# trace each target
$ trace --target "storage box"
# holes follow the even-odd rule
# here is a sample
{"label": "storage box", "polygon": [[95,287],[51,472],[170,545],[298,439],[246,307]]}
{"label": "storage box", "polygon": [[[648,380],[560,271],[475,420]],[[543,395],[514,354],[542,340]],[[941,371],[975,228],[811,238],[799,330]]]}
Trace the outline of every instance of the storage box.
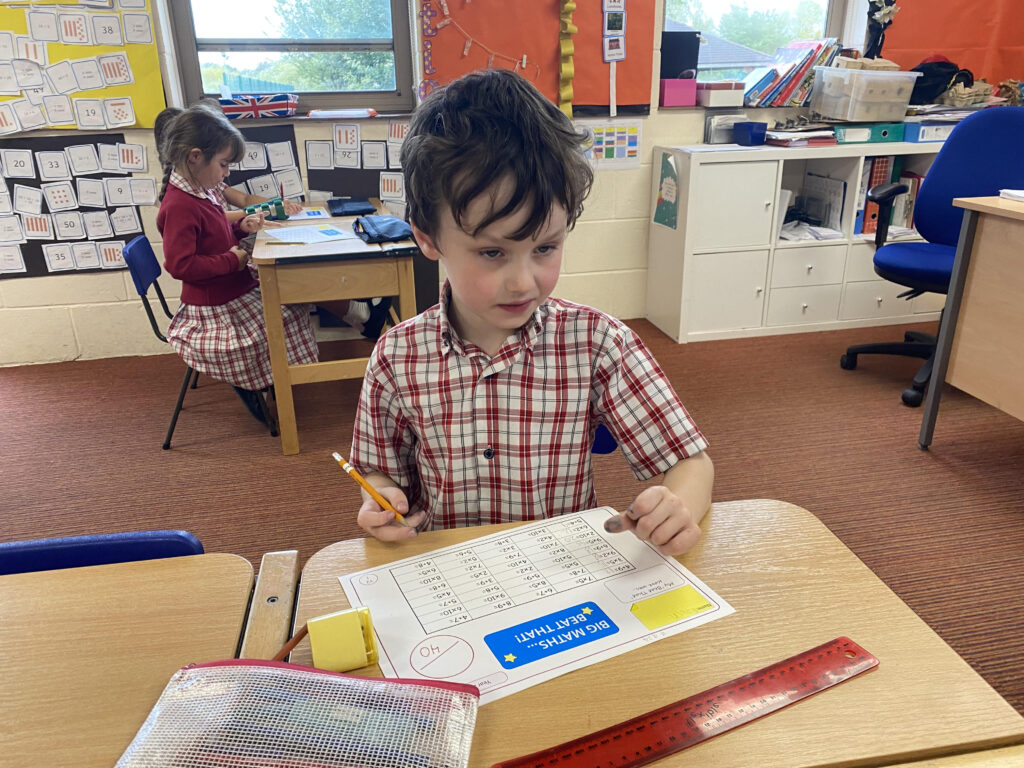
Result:
{"label": "storage box", "polygon": [[898,122],[903,121],[915,81],[921,72],[904,72],[876,71],[860,69],[843,69],[816,66],[811,98],[811,110],[825,119],[856,122]]}
{"label": "storage box", "polygon": [[743,105],[744,85],[742,81],[726,80],[711,82],[697,82],[697,100],[703,107],[735,107]]}
{"label": "storage box", "polygon": [[765,142],[767,127],[767,123],[761,122],[738,122],[733,125],[733,133],[735,143],[746,146],[752,146],[763,145]]}
{"label": "storage box", "polygon": [[299,97],[295,94],[282,93],[283,94],[250,95],[238,95],[231,98],[223,98],[219,99],[222,111],[230,119],[253,118],[273,118],[293,116],[295,114]]}
{"label": "storage box", "polygon": [[841,125],[836,125],[834,131],[837,142],[841,144],[852,143],[874,143],[903,141],[905,133],[905,123],[880,123],[860,125],[855,124]]}
{"label": "storage box", "polygon": [[949,136],[957,123],[940,123],[932,124],[913,122],[905,123],[905,141],[912,142],[938,142],[943,141]]}
{"label": "storage box", "polygon": [[696,79],[661,79],[659,104],[666,107],[677,106],[696,106]]}

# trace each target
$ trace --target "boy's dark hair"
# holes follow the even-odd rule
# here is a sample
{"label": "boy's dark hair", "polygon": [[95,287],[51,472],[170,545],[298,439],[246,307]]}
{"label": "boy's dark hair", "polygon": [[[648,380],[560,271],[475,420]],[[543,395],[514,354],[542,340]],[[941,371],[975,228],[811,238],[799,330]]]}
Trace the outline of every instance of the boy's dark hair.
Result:
{"label": "boy's dark hair", "polygon": [[167,108],[158,115],[154,125],[154,133],[159,157],[164,173],[160,189],[159,200],[163,198],[172,170],[185,162],[191,149],[199,148],[207,162],[224,149],[231,149],[230,162],[239,162],[244,155],[245,140],[239,130],[232,124],[215,103],[201,100],[186,110]]}
{"label": "boy's dark hair", "polygon": [[463,219],[469,203],[507,176],[514,190],[506,201],[495,201],[496,207],[482,221],[474,222],[474,234],[528,204],[530,216],[512,237],[518,241],[534,235],[543,227],[554,204],[561,204],[567,212],[570,229],[580,215],[594,174],[582,151],[588,136],[576,131],[569,118],[519,74],[508,70],[499,69],[474,72],[430,93],[415,111],[401,153],[409,220],[427,235],[435,237],[444,205],[449,207],[457,225],[464,229]]}

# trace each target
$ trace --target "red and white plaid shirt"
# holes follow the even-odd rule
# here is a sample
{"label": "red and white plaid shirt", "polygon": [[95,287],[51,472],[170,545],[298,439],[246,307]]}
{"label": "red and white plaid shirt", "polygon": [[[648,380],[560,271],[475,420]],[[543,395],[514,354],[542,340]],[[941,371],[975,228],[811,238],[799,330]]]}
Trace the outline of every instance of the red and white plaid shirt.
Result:
{"label": "red and white plaid shirt", "polygon": [[612,432],[639,481],[655,477],[708,446],[703,434],[697,429],[657,362],[632,329],[595,309],[552,298],[538,308],[532,320],[506,342],[493,358],[474,345],[460,341],[450,324],[445,310],[450,292],[446,284],[441,304],[393,328],[378,341],[367,369],[358,406],[350,455],[359,472],[379,471],[397,483],[408,495],[411,512],[427,510],[426,529],[540,519],[598,506],[592,476],[591,447],[596,426],[602,422]]}

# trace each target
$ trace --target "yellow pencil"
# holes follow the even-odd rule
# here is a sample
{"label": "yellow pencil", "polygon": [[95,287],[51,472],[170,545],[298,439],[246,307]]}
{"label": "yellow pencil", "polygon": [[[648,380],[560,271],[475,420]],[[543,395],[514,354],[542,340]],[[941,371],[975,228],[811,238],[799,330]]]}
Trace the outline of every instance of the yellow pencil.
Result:
{"label": "yellow pencil", "polygon": [[397,521],[402,525],[406,525],[404,518],[395,508],[338,453],[334,451],[333,457],[344,470],[384,509],[388,510],[394,513]]}

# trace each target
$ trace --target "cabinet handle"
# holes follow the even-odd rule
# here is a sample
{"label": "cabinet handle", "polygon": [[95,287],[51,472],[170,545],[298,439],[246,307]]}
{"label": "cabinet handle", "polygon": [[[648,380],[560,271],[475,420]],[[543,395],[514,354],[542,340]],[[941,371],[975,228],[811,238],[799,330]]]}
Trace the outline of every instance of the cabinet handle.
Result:
{"label": "cabinet handle", "polygon": [[766,209],[770,208],[772,203],[771,202],[770,200],[766,201],[765,201],[764,205]]}
{"label": "cabinet handle", "polygon": [[876,300],[877,303],[880,307],[883,302],[883,297],[879,296],[878,297],[877,295]]}
{"label": "cabinet handle", "polygon": [[808,308],[808,304],[806,303],[802,303],[802,311],[805,312],[806,312]]}
{"label": "cabinet handle", "polygon": [[808,264],[806,267],[808,273],[810,273],[813,269],[814,265],[812,264]]}
{"label": "cabinet handle", "polygon": [[756,294],[760,295],[763,291],[763,287],[758,286],[755,290]]}

